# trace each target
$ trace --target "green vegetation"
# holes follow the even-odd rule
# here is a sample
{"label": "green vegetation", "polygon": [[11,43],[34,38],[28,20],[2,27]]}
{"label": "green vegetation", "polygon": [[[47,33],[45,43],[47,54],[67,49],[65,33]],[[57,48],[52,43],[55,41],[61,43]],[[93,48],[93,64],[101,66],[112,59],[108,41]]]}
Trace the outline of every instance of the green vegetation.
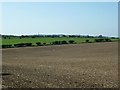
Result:
{"label": "green vegetation", "polygon": [[[21,39],[14,37],[16,38],[6,39],[2,39],[2,45],[12,44],[13,46],[13,44],[22,43],[26,43],[30,42],[34,44],[32,45],[36,45],[36,42],[41,42],[42,43],[47,42],[45,43],[49,44],[54,41],[61,41],[65,40],[66,41],[73,40],[78,43],[78,44],[86,41],[87,40],[91,41],[89,42],[96,42],[94,40],[96,39],[94,38],[76,38],[78,37],[71,38],[67,37],[69,38],[65,37],[60,37],[62,38],[56,37],[57,38],[46,37],[42,38],[44,37],[40,38],[25,38]],[[110,39],[113,41],[117,41],[117,39]]]}
{"label": "green vegetation", "polygon": [[16,37],[12,36],[5,36],[3,37],[2,38],[2,43],[0,43],[0,47],[1,45],[3,49],[4,48],[19,47],[34,46],[41,46],[50,45],[54,45],[69,44],[74,44],[87,43],[102,42],[109,42],[118,41],[118,40],[117,38],[113,38],[97,37],[87,37],[89,36],[85,37],[72,36],[68,37],[65,36],[61,37],[56,37],[50,36],[44,37],[28,36],[14,36]]}
{"label": "green vegetation", "polygon": [[20,39],[15,37],[16,38],[6,39],[2,39],[2,45],[10,44],[14,45],[12,44],[22,43],[26,43],[30,42],[34,44],[32,45],[36,45],[36,42],[41,42],[42,43],[47,42],[45,43],[49,44],[54,41],[61,41],[65,40],[66,41],[73,40],[79,44],[80,43],[85,42],[86,39],[88,39],[92,42],[94,42],[94,38],[82,38],[72,37],[74,38],[68,37],[57,37],[53,38],[49,37],[45,37],[33,38],[24,38]]}

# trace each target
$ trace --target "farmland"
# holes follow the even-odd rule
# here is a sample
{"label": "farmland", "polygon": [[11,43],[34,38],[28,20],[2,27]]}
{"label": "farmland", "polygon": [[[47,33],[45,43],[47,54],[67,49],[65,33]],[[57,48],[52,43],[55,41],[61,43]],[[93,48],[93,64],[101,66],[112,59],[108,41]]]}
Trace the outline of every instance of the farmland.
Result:
{"label": "farmland", "polygon": [[12,88],[117,88],[118,86],[118,43],[116,42],[106,42],[102,43],[95,43],[77,44],[73,44],[67,45],[69,44],[61,45],[56,45],[40,47],[30,47],[16,48],[2,49],[3,54],[2,58],[2,62],[3,68],[2,67],[3,73],[3,85],[6,89],[7,87]]}
{"label": "farmland", "polygon": [[[47,43],[45,44],[50,45],[52,42],[57,41],[63,41],[63,40],[68,42],[70,40],[74,40],[77,44],[84,43],[87,41],[85,40],[89,40],[89,42],[95,42],[95,39],[100,39],[98,38],[94,38],[80,37],[53,37],[55,38],[51,37],[37,37],[33,38],[29,37],[23,38],[22,39],[18,37],[10,37],[8,38],[4,38],[6,39],[2,38],[2,43],[0,43],[0,45],[10,45],[8,44],[12,45],[20,43],[33,43],[31,44],[36,45],[36,42]],[[118,41],[118,39],[116,38],[114,39],[110,39],[113,41]]]}
{"label": "farmland", "polygon": [[40,38],[25,38],[21,39],[17,38],[6,39],[2,39],[2,43],[3,45],[6,44],[11,44],[24,43],[30,42],[34,44],[34,46],[36,42],[41,42],[42,43],[47,42],[45,43],[50,44],[50,42],[57,41],[58,40],[62,40],[60,41],[64,40],[68,41],[69,40],[74,40],[78,43],[85,42],[86,39],[90,39],[90,41],[94,42],[94,38],[72,38],[60,37],[62,38],[58,37],[54,38],[48,37],[42,38],[44,37]]}

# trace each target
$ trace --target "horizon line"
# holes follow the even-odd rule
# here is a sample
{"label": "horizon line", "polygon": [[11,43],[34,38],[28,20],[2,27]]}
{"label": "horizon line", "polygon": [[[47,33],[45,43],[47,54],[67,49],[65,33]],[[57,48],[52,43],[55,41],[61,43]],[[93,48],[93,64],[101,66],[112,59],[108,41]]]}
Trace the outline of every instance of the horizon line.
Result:
{"label": "horizon line", "polygon": [[100,35],[95,35],[83,34],[41,34],[37,33],[39,34],[0,34],[0,35],[13,36],[23,36],[21,35],[25,36],[29,36],[33,35],[31,36],[36,35],[67,35],[65,36],[70,35],[83,36],[92,36],[96,37],[102,35],[104,37],[120,37],[118,36],[114,36],[106,35],[98,34]]}

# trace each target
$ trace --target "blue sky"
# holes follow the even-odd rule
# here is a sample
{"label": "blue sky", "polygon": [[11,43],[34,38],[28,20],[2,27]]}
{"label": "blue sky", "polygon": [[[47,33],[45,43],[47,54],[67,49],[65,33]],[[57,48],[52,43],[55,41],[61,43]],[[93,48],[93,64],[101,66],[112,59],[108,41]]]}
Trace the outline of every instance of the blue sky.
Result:
{"label": "blue sky", "polygon": [[12,3],[3,3],[2,6],[2,21],[3,27],[2,34],[15,34],[13,35],[29,34],[67,34],[94,35],[101,35],[112,36],[118,36],[118,3],[116,2],[55,2],[40,2],[36,3],[32,2],[16,3],[10,2]]}

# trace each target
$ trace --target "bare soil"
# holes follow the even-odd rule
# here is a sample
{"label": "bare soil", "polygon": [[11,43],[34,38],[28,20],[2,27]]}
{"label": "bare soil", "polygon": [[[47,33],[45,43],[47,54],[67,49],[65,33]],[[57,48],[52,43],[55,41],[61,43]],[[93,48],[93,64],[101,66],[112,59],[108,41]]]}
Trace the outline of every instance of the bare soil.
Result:
{"label": "bare soil", "polygon": [[116,42],[111,42],[109,43],[91,43],[85,44],[67,45],[49,46],[35,47],[17,48],[3,49],[2,52],[2,62],[3,68],[2,66],[3,73],[2,71],[3,79],[2,81],[4,88],[10,87],[11,88],[118,88],[118,43]]}

